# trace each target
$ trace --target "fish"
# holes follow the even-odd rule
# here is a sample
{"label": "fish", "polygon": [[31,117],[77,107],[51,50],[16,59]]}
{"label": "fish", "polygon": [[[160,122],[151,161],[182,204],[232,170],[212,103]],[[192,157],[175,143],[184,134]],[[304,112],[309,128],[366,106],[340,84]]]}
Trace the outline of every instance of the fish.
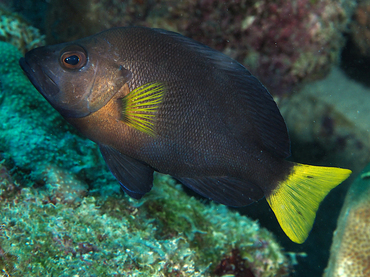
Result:
{"label": "fish", "polygon": [[202,196],[228,206],[239,207],[248,205],[265,197],[283,230],[293,242],[302,243],[306,240],[313,225],[319,204],[330,191],[346,179],[352,172],[348,169],[308,165],[287,161],[290,154],[290,140],[285,122],[273,98],[265,87],[242,65],[226,55],[181,34],[161,29],[142,27],[119,27],[104,31],[89,37],[70,42],[36,48],[28,52],[19,62],[25,73],[35,87],[62,116],[85,136],[98,144],[101,153],[108,167],[126,193],[138,200],[152,189],[154,171],[169,175]]}

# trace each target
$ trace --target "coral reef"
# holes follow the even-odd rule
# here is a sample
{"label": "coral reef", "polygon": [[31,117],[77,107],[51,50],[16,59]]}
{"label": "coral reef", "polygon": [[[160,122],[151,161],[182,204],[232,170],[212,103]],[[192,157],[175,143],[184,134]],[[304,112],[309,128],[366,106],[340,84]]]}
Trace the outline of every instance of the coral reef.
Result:
{"label": "coral reef", "polygon": [[32,86],[18,66],[18,60],[21,55],[15,47],[0,41],[0,101],[1,105],[0,148],[1,158],[0,175],[0,272],[6,276],[44,276],[48,275],[67,276],[213,276],[217,266],[238,250],[238,261],[255,276],[287,276],[291,270],[290,261],[269,232],[247,218],[214,203],[206,204],[184,193],[181,186],[168,176],[156,175],[153,191],[139,201],[130,198],[121,192],[118,184],[106,167],[95,144],[84,138],[79,137],[75,132]]}
{"label": "coral reef", "polygon": [[[160,28],[173,25],[173,19],[177,15],[180,19],[175,28],[184,34],[202,42],[227,54],[241,62],[267,86],[272,94],[281,95],[289,93],[296,85],[304,80],[312,80],[327,75],[332,64],[338,61],[340,51],[344,41],[341,31],[343,31],[348,21],[348,15],[340,1],[316,1],[304,0],[288,1],[276,0],[250,1],[246,0],[233,2],[204,1],[193,2],[192,6],[184,3],[182,8],[173,7],[173,11],[165,22],[158,20]],[[179,14],[186,14],[186,19]]]}
{"label": "coral reef", "polygon": [[45,36],[41,35],[38,29],[31,26],[21,17],[15,14],[11,13],[0,6],[0,41],[8,42],[12,44],[18,48],[23,54],[32,49],[41,46],[45,45]]}
{"label": "coral reef", "polygon": [[[287,243],[283,246],[292,251],[305,251],[309,258],[300,260],[299,267],[295,273],[297,277],[322,276],[323,269],[327,265],[332,236],[337,224],[337,220],[347,191],[351,181],[370,162],[370,135],[369,131],[370,113],[368,112],[370,99],[370,89],[350,79],[341,69],[334,67],[326,79],[310,83],[305,86],[290,97],[280,101],[279,107],[287,125],[292,143],[292,159],[303,163],[335,166],[350,168],[353,172],[351,179],[342,184],[332,191],[320,206],[313,229],[303,248],[299,249]],[[263,220],[260,221],[263,226],[269,226]],[[276,229],[268,228],[276,233]],[[262,217],[262,211],[259,216],[253,218]]]}
{"label": "coral reef", "polygon": [[225,207],[211,203],[208,207],[193,198],[189,198],[174,181],[167,176],[156,177],[156,185],[154,191],[142,201],[136,201],[124,196],[118,196],[103,198],[87,196],[77,205],[67,205],[60,202],[49,202],[52,191],[29,188],[23,188],[14,193],[14,197],[8,197],[0,204],[2,216],[2,236],[0,236],[0,247],[3,253],[0,257],[0,268],[12,276],[24,276],[25,271],[30,276],[45,276],[49,274],[60,276],[109,276],[120,275],[129,276],[193,276],[211,276],[215,265],[234,248],[238,249],[253,276],[287,276],[289,271],[288,260],[266,230],[260,229],[257,224],[236,213],[232,213]]}
{"label": "coral reef", "polygon": [[364,0],[360,2],[355,11],[353,20],[352,20],[350,25],[351,33],[350,31],[352,41],[361,55],[365,56],[370,58],[370,0]]}
{"label": "coral reef", "polygon": [[[134,0],[126,1],[114,0],[92,1],[88,3],[59,0],[52,3],[48,17],[47,30],[49,42],[61,42],[92,34],[100,30],[116,26],[139,25],[162,28],[179,32],[223,52],[242,63],[249,69],[276,95],[286,95],[298,84],[306,80],[312,80],[325,76],[338,60],[341,49],[344,43],[344,38],[341,33],[346,29],[354,4],[348,5],[348,1],[332,0],[315,1],[309,0],[300,0],[286,1],[282,0],[238,1],[183,1],[177,2],[168,0],[156,1],[142,1]],[[113,7],[108,10],[103,7]]]}
{"label": "coral reef", "polygon": [[32,182],[54,186],[62,177],[53,176],[54,172],[61,176],[63,171],[66,176],[70,175],[71,171],[76,175],[74,182],[77,184],[83,178],[91,180],[98,187],[105,178],[95,174],[94,167],[104,164],[95,144],[87,140],[74,135],[76,131],[70,126],[65,124],[64,120],[44,99],[25,77],[18,64],[18,60],[22,56],[16,48],[1,41],[0,46],[0,79],[1,89],[0,100],[2,107],[0,113],[2,123],[0,127],[0,150],[8,163],[18,167],[17,174],[22,180],[25,175]]}
{"label": "coral reef", "polygon": [[292,141],[292,154],[294,159],[308,163],[319,163],[335,165],[346,168],[350,168],[354,172],[360,172],[365,165],[370,161],[370,135],[368,131],[368,123],[370,120],[370,114],[367,112],[370,99],[369,89],[355,82],[349,78],[338,68],[334,68],[326,79],[317,81],[309,84],[303,88],[289,99],[285,99],[279,103],[280,110],[286,122]]}
{"label": "coral reef", "polygon": [[326,277],[355,277],[370,276],[370,266],[369,262],[370,244],[370,173],[370,164],[364,169],[364,173],[360,175],[352,185],[346,196],[346,200],[341,212],[341,215],[338,220],[338,226],[334,236],[329,263],[324,275]]}

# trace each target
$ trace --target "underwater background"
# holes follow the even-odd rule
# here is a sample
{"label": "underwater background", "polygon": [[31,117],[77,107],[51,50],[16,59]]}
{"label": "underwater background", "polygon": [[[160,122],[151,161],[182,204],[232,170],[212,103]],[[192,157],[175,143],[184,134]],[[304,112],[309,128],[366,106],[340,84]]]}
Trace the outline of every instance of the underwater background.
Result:
{"label": "underwater background", "polygon": [[[216,1],[208,0],[173,1],[169,0],[80,0],[32,0],[0,1],[0,264],[0,276],[227,276],[370,276],[368,257],[370,250],[370,165],[370,142],[369,125],[370,81],[369,77],[370,1],[328,0],[317,1],[309,0]],[[193,193],[168,176],[156,174],[154,189],[139,201],[125,195],[107,168],[95,144],[77,133],[39,94],[24,75],[18,64],[19,58],[35,47],[78,39],[112,27],[132,25],[162,28],[181,33],[222,52],[242,63],[267,87],[277,103],[289,129],[292,152],[290,160],[308,164],[344,167],[354,171],[350,178],[331,192],[320,206],[313,230],[304,245],[293,244],[283,233],[264,199],[244,208],[233,209],[208,201]]]}

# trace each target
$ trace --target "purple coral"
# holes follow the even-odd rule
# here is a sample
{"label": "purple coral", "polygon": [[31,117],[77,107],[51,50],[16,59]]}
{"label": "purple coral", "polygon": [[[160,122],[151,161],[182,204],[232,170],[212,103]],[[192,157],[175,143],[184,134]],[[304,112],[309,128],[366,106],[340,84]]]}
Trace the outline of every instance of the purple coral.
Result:
{"label": "purple coral", "polygon": [[224,258],[216,268],[214,272],[217,276],[220,276],[227,275],[231,274],[236,277],[255,277],[255,276],[252,271],[248,266],[246,260],[241,257],[240,252],[238,249],[233,249],[230,256]]}
{"label": "purple coral", "polygon": [[266,85],[272,88],[274,93],[281,94],[291,90],[294,86],[304,80],[305,78],[312,79],[325,75],[329,70],[334,61],[336,62],[340,49],[343,44],[343,39],[339,31],[334,29],[330,22],[339,23],[334,21],[343,18],[344,13],[338,4],[334,4],[327,1],[311,1],[307,0],[289,1],[279,1],[273,2],[267,1],[255,10],[257,15],[255,21],[245,30],[246,38],[252,42],[252,51],[256,51],[260,54],[257,66],[252,69],[261,79]]}
{"label": "purple coral", "polygon": [[339,3],[327,0],[321,1],[300,0],[292,1],[276,0],[272,1],[266,0],[256,2],[244,0],[229,2],[208,0],[189,3],[186,10],[190,10],[194,17],[189,16],[188,21],[176,26],[179,31],[218,50],[222,51],[241,62],[256,75],[260,78],[263,83],[275,94],[280,95],[288,93],[298,84],[306,79],[314,79],[324,76],[329,70],[332,64],[336,62],[344,40],[340,32],[345,27],[346,17],[344,10]]}

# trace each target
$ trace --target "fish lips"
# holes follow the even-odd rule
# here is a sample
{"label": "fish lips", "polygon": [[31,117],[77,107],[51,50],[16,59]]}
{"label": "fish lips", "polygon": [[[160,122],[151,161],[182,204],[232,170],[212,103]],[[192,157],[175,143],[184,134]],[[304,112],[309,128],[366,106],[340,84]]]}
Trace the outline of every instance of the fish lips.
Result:
{"label": "fish lips", "polygon": [[27,58],[27,54],[26,53],[26,58],[20,58],[19,63],[21,67],[26,74],[29,79],[36,89],[52,104],[51,98],[55,96],[55,95],[59,93],[59,89],[57,85],[44,71],[41,66],[36,63],[32,63],[32,65],[31,66]]}
{"label": "fish lips", "polygon": [[28,57],[28,53],[27,52],[25,58],[20,58],[19,63],[21,67],[26,74],[29,79],[34,86],[49,103],[64,117],[67,118],[83,117],[88,115],[91,111],[81,114],[78,110],[68,109],[60,106],[56,100],[58,96],[61,92],[58,86],[49,75],[47,70],[45,69],[31,58]]}

